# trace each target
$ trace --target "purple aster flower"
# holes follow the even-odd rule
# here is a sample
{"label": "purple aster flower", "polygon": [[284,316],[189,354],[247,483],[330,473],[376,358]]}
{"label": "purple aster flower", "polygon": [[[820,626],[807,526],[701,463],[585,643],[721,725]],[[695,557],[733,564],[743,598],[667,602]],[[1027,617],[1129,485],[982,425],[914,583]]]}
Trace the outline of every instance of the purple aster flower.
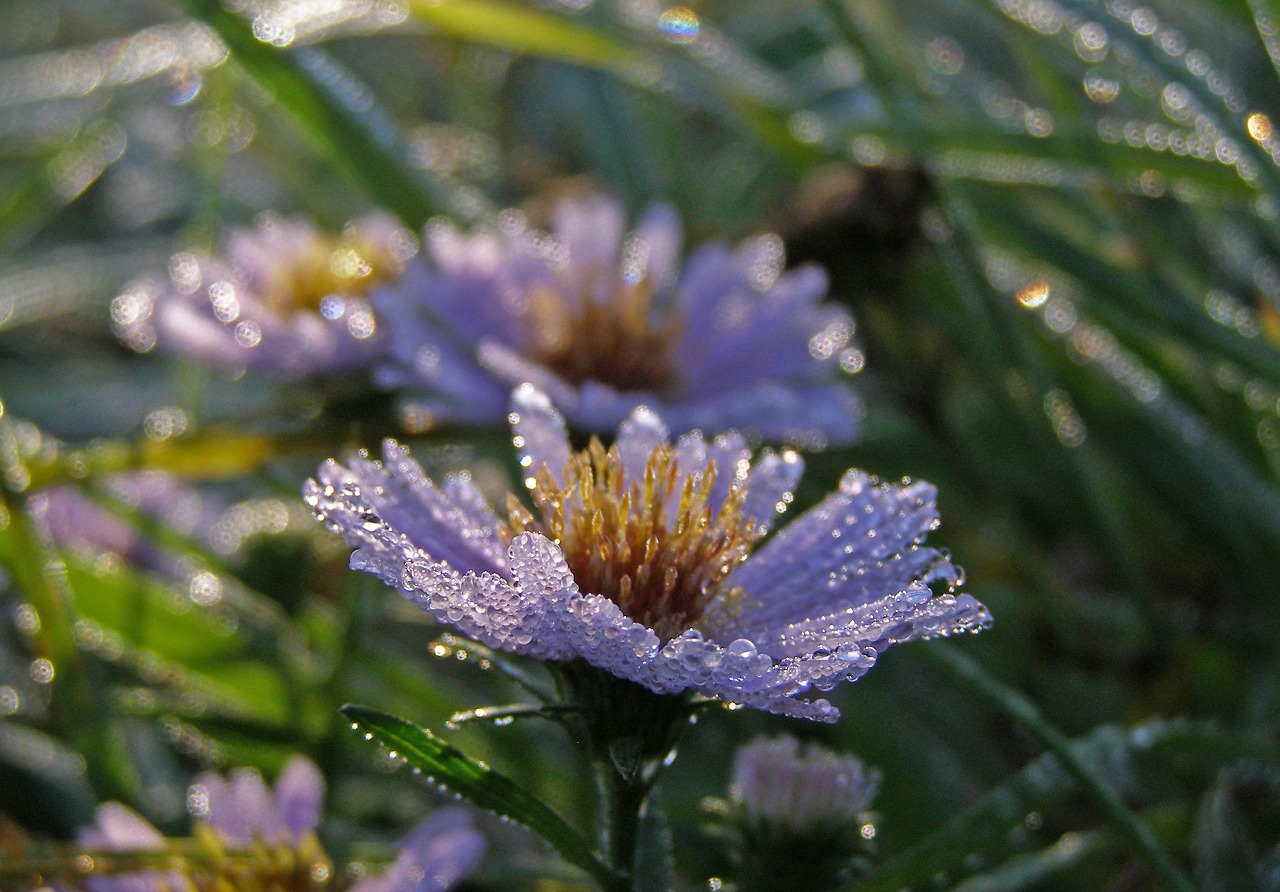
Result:
{"label": "purple aster flower", "polygon": [[[136,525],[117,515],[77,487],[69,485],[50,488],[34,494],[29,501],[31,513],[55,543],[71,550],[96,554],[108,553],[120,556],[136,566],[178,579],[197,571],[141,533]],[[160,471],[139,471],[109,476],[101,482],[104,492],[123,506],[163,522],[168,528],[197,539],[206,539],[211,535],[222,505],[168,473]]]}
{"label": "purple aster flower", "polygon": [[624,209],[612,199],[596,197],[558,203],[550,235],[531,229],[518,211],[504,211],[497,227],[465,235],[446,223],[434,223],[425,231],[424,262],[411,264],[399,287],[374,296],[376,305],[391,332],[390,361],[377,371],[377,381],[390,388],[426,388],[431,395],[407,411],[410,426],[424,427],[435,420],[491,423],[505,414],[510,389],[528,381],[546,393],[573,426],[599,433],[610,432],[640,405],[655,407],[674,431],[739,429],[749,434],[805,446],[852,440],[862,408],[851,389],[833,379],[841,368],[852,372],[861,366],[862,353],[850,345],[855,323],[845,309],[823,301],[828,281],[821,269],[808,265],[784,273],[782,241],[774,234],[751,238],[735,248],[713,243],[694,251],[679,272],[680,222],[668,207],[651,209],[627,235]]}
{"label": "purple aster flower", "polygon": [[[166,841],[158,830],[140,815],[118,802],[107,802],[95,808],[93,825],[80,831],[77,838],[79,844],[89,849],[110,852],[145,852],[163,849]],[[186,889],[187,885],[181,874],[172,872],[144,872],[110,876],[92,876],[86,879],[85,885],[89,892],[163,892]]]}
{"label": "purple aster flower", "polygon": [[[933,488],[921,482],[881,483],[858,471],[847,472],[836,492],[755,549],[789,501],[803,464],[795,452],[765,452],[753,463],[744,437],[734,431],[708,441],[696,430],[673,443],[659,414],[641,406],[630,413],[609,450],[594,441],[584,452],[572,453],[563,419],[544,394],[527,384],[515,391],[510,419],[535,510],[510,497],[505,520],[498,518],[465,474],[434,484],[401,446],[388,440],[381,462],[360,455],[344,466],[330,459],[304,488],[306,502],[353,546],[352,567],[374,573],[435,617],[487,646],[575,666],[584,663],[661,695],[693,693],[803,718],[834,721],[839,713],[827,700],[802,697],[860,677],[891,644],[982,628],[989,620],[986,608],[968,595],[952,592],[959,575],[946,556],[922,543],[938,521]],[[938,596],[928,587],[937,581],[947,588]]]}
{"label": "purple aster flower", "polygon": [[388,215],[374,215],[351,222],[338,236],[326,235],[305,219],[263,215],[254,229],[236,229],[229,234],[222,254],[214,258],[184,251],[170,258],[168,283],[152,276],[133,283],[113,301],[111,310],[116,334],[129,346],[144,352],[156,347],[234,369],[253,368],[280,378],[294,379],[367,367],[383,353],[384,337],[369,301],[371,291],[402,274],[405,261],[417,252],[414,238]]}
{"label": "purple aster flower", "polygon": [[[177,892],[189,889],[289,888],[319,888],[331,875],[329,862],[315,837],[324,793],[324,781],[316,766],[303,757],[291,758],[271,790],[256,770],[245,768],[233,770],[226,778],[210,773],[199,776],[188,791],[188,807],[197,822],[196,836],[207,859],[183,862],[181,871],[125,873],[90,877],[89,892]],[[97,807],[93,826],[79,833],[80,844],[113,852],[154,852],[166,849],[166,840],[149,822],[121,804],[112,802]]]}
{"label": "purple aster flower", "polygon": [[[316,766],[305,758],[293,757],[270,789],[255,769],[235,769],[225,777],[210,772],[198,777],[188,790],[188,806],[197,822],[196,839],[205,858],[183,862],[182,869],[89,876],[86,884],[90,892],[179,892],[191,889],[307,889],[324,887],[331,875],[329,863],[315,838],[326,784]],[[396,858],[384,873],[358,881],[351,892],[446,892],[475,869],[486,846],[465,809],[448,807],[422,820],[398,846]],[[164,851],[168,841],[148,821],[121,804],[112,802],[96,808],[93,825],[79,833],[78,842],[88,849],[125,854]]]}
{"label": "purple aster flower", "polygon": [[735,756],[730,794],[733,801],[741,806],[748,822],[759,825],[771,825],[800,833],[811,832],[834,826],[847,827],[856,825],[860,814],[868,808],[881,782],[880,772],[868,769],[856,756],[837,753],[815,743],[804,745],[788,734],[772,739],[761,737],[739,749]]}
{"label": "purple aster flower", "polygon": [[208,772],[196,778],[188,792],[188,808],[196,819],[206,824],[229,847],[246,847],[256,842],[297,846],[318,827],[325,788],[323,777],[313,763],[302,757],[292,757],[280,774],[273,789],[267,787],[261,775],[252,768],[235,769],[225,778]]}
{"label": "purple aster flower", "polygon": [[477,867],[485,848],[485,839],[472,825],[470,815],[460,807],[439,810],[421,821],[399,845],[397,855],[391,866],[380,875],[363,879],[352,887],[348,892],[445,892],[471,873]]}

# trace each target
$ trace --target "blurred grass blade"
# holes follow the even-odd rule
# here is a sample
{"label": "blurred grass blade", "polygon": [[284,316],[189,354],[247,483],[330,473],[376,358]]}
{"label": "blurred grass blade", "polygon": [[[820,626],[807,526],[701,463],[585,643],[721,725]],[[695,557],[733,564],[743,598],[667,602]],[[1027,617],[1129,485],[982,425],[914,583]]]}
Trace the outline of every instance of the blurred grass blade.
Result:
{"label": "blurred grass blade", "polygon": [[64,564],[48,552],[25,511],[24,496],[26,477],[10,425],[0,402],[0,535],[8,542],[2,553],[19,590],[40,618],[36,635],[37,659],[43,662],[52,691],[52,710],[59,731],[84,758],[91,781],[101,796],[136,801],[138,777],[129,757],[121,731],[113,721],[108,695],[83,657],[76,640],[76,618]]}
{"label": "blurred grass blade", "polygon": [[[618,39],[599,28],[566,17],[497,0],[411,0],[410,14],[448,37],[605,72],[632,86],[653,91],[664,77],[670,79],[677,60],[645,49],[636,43]],[[709,67],[702,66],[703,99],[709,87],[717,112],[742,127],[793,167],[800,168],[817,163],[823,157],[820,150],[797,139],[788,127],[786,114]],[[599,113],[611,110],[616,103],[593,104]],[[697,104],[694,97],[677,88],[675,95]],[[696,70],[686,67],[686,75]]]}
{"label": "blurred grass blade", "polygon": [[996,867],[969,878],[953,887],[950,892],[1014,892],[1018,890],[1039,888],[1058,873],[1094,859],[1117,854],[1122,851],[1113,832],[1105,829],[1086,832],[1068,832],[1050,846],[1032,853],[1017,855]]}
{"label": "blurred grass blade", "polygon": [[411,164],[401,136],[380,112],[369,93],[356,83],[324,52],[313,47],[291,52],[282,51],[257,40],[250,27],[216,0],[181,0],[189,12],[213,28],[230,49],[234,58],[255,81],[272,93],[281,107],[287,110],[326,159],[364,189],[372,200],[397,214],[405,224],[417,230],[436,213],[446,213],[465,219],[476,216],[481,209],[461,200],[458,193]]}
{"label": "blurred grass blade", "polygon": [[356,725],[437,783],[446,787],[475,805],[524,825],[547,841],[565,860],[592,875],[606,890],[627,888],[626,882],[597,856],[583,837],[539,799],[503,775],[472,759],[427,731],[403,719],[357,705],[346,705],[340,711]]}
{"label": "blurred grass blade", "polygon": [[125,129],[115,121],[102,119],[87,126],[63,148],[47,161],[38,165],[30,165],[21,185],[8,196],[0,195],[0,248],[11,249],[25,242],[61,209],[75,201],[100,178],[106,169],[123,157],[127,141]]}
{"label": "blurred grass blade", "polygon": [[612,72],[631,81],[657,64],[637,47],[614,38],[579,21],[499,0],[411,0],[409,7],[410,14],[440,34],[466,41],[484,44],[515,52]]}
{"label": "blurred grass blade", "polygon": [[[1028,813],[1046,811],[1076,788],[1076,781],[1053,752],[1038,757],[950,819],[945,825],[902,851],[854,885],[847,887],[848,892],[894,892],[905,887],[926,886],[936,874],[961,869],[967,858],[1006,844],[1010,830],[1022,826]],[[1242,759],[1275,759],[1274,746],[1211,724],[1180,721],[1152,722],[1130,730],[1105,725],[1068,745],[1077,759],[1090,765],[1117,767],[1142,759],[1144,764],[1170,765],[1199,774]],[[1069,850],[1072,845],[1103,847],[1109,852],[1124,844],[1118,834],[1101,830],[1077,838],[1075,842],[1027,856],[1024,864],[1018,857],[986,875],[1008,871],[1009,876],[1054,872],[1073,856]],[[995,877],[989,886],[975,882],[974,888],[1019,888],[995,883]],[[1162,811],[1147,812],[1153,823],[1165,823]]]}
{"label": "blurred grass blade", "polygon": [[1017,721],[1040,741],[1103,811],[1116,829],[1135,848],[1135,853],[1145,861],[1163,888],[1177,892],[1194,892],[1194,885],[1177,867],[1160,845],[1151,829],[1127,808],[1116,791],[1098,771],[1098,762],[1082,757],[1063,734],[1047,721],[1032,701],[992,677],[974,660],[957,649],[944,644],[921,649],[922,656],[946,670],[989,704]]}
{"label": "blurred grass blade", "polygon": [[1257,869],[1257,847],[1249,831],[1240,806],[1242,801],[1247,809],[1263,798],[1262,790],[1269,786],[1268,793],[1274,795],[1280,786],[1274,774],[1275,768],[1243,767],[1225,770],[1216,783],[1205,795],[1197,816],[1195,838],[1196,874],[1203,892],[1262,892],[1275,888],[1273,883],[1264,883]]}
{"label": "blurred grass blade", "polygon": [[[1005,393],[1008,373],[1015,371],[1027,380],[1038,404],[1054,389],[1055,381],[1022,331],[994,295],[981,274],[982,264],[979,249],[968,227],[970,210],[952,199],[948,227],[952,238],[938,241],[939,258],[951,271],[955,289],[975,325],[974,337],[968,342],[980,350],[992,393]],[[1100,480],[1076,449],[1067,449],[1053,432],[1046,414],[1019,403],[1026,431],[1045,462],[1046,469],[1068,483],[1068,491],[1079,495],[1079,515],[1089,523],[1097,546],[1135,595],[1142,597],[1150,614],[1151,594],[1139,568],[1134,534],[1113,502],[1101,491]]]}

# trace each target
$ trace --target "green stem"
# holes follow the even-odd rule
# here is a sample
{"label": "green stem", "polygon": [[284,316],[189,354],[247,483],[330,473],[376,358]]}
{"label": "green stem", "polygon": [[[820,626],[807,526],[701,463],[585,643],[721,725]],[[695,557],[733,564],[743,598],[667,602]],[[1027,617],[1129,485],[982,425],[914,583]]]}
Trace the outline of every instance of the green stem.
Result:
{"label": "green stem", "polygon": [[[647,783],[627,783],[608,756],[593,763],[599,803],[599,847],[613,867],[629,875],[633,873],[639,825],[639,816],[650,790]],[[622,888],[629,888],[630,883],[623,883]]]}
{"label": "green stem", "polygon": [[920,647],[916,652],[952,674],[994,708],[1018,721],[1052,753],[1105,813],[1119,833],[1126,838],[1165,888],[1177,892],[1194,892],[1194,885],[1177,867],[1161,846],[1151,829],[1126,807],[1115,790],[1074,752],[1067,737],[1051,724],[1028,698],[989,675],[979,663],[957,649],[943,645]]}
{"label": "green stem", "polygon": [[600,849],[612,867],[624,876],[616,888],[630,891],[635,883],[636,854],[641,835],[642,813],[658,776],[669,761],[678,740],[691,721],[687,701],[679,697],[663,696],[578,660],[557,664],[556,676],[564,704],[571,707],[566,724],[584,742],[596,783]]}

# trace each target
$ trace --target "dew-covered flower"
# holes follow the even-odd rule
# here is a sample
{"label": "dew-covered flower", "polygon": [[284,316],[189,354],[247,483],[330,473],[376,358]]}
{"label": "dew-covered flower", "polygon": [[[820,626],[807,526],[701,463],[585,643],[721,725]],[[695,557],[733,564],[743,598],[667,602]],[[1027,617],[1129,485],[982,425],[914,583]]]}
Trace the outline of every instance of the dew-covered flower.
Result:
{"label": "dew-covered flower", "polygon": [[429,395],[406,412],[410,425],[425,426],[436,420],[492,423],[505,414],[510,389],[527,381],[542,389],[575,428],[609,433],[639,405],[655,407],[674,431],[736,429],[769,439],[811,446],[852,440],[861,414],[860,402],[837,375],[861,368],[862,354],[851,342],[855,324],[846,309],[823,301],[828,283],[823,270],[811,265],[784,272],[783,242],[775,235],[757,236],[736,247],[710,243],[691,253],[680,272],[681,227],[677,216],[667,207],[651,209],[628,235],[624,208],[609,198],[595,197],[559,202],[550,234],[532,229],[519,211],[504,211],[496,227],[465,235],[446,223],[433,223],[424,234],[424,262],[411,263],[399,287],[375,296],[377,310],[391,331],[390,361],[376,372],[380,384],[392,388],[426,389]]}
{"label": "dew-covered flower", "polygon": [[837,753],[816,743],[804,745],[789,734],[772,739],[761,737],[740,748],[735,755],[730,792],[731,800],[742,808],[748,823],[785,828],[798,833],[809,833],[833,827],[851,827],[869,806],[881,782],[880,772],[867,768],[856,756]]}
{"label": "dew-covered flower", "polygon": [[232,369],[252,368],[281,378],[294,379],[367,367],[384,351],[384,334],[370,302],[371,292],[402,274],[405,262],[416,253],[416,239],[389,216],[378,214],[352,221],[336,236],[324,233],[307,219],[264,214],[253,229],[234,229],[227,237],[221,255],[211,257],[189,252],[176,253],[170,260],[168,280],[153,276],[134,282],[111,303],[114,331],[129,347],[146,352],[155,347]]}
{"label": "dew-covered flower", "polygon": [[[533,508],[512,497],[500,519],[465,474],[433,484],[404,448],[388,440],[381,462],[360,455],[345,465],[329,460],[303,490],[308,504],[355,548],[351,566],[377,575],[432,615],[485,645],[550,661],[584,663],[660,694],[694,693],[793,716],[834,721],[839,713],[827,700],[804,697],[861,676],[891,644],[978,629],[988,622],[987,610],[971,596],[952,592],[959,575],[946,556],[922,543],[938,522],[932,486],[919,482],[881,483],[859,471],[848,471],[835,492],[756,549],[789,500],[803,466],[798,454],[765,452],[753,462],[743,435],[732,432],[709,441],[695,431],[670,444],[664,420],[646,407],[633,410],[608,450],[596,440],[583,452],[571,451],[563,419],[544,394],[525,384],[514,393],[511,419]],[[947,590],[935,596],[929,583],[942,583]]]}

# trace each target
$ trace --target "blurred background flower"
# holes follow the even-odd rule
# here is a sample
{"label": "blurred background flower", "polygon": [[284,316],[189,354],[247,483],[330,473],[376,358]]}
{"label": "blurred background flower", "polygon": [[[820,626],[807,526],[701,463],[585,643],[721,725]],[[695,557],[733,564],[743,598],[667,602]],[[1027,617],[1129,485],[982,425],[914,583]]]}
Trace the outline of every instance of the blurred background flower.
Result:
{"label": "blurred background flower", "polygon": [[251,368],[284,378],[343,373],[368,367],[382,354],[384,338],[368,298],[372,292],[399,277],[418,247],[412,235],[387,215],[372,215],[350,222],[338,236],[326,235],[308,220],[263,214],[253,230],[232,230],[217,258],[184,251],[169,258],[167,284],[150,277],[134,282],[111,303],[114,330],[127,345],[144,353],[156,347],[231,370]]}
{"label": "blurred background flower", "polygon": [[862,407],[847,386],[834,380],[841,372],[861,368],[861,352],[851,343],[855,323],[846,309],[825,301],[826,277],[815,265],[784,272],[785,252],[778,235],[758,236],[733,249],[718,243],[696,249],[680,269],[681,226],[671,208],[651,208],[629,234],[624,206],[599,194],[557,200],[550,233],[534,229],[519,210],[503,211],[495,228],[465,235],[443,221],[428,227],[425,242],[426,267],[412,267],[400,289],[381,293],[377,308],[391,322],[393,363],[379,370],[383,386],[428,389],[429,396],[406,410],[410,427],[427,427],[433,420],[493,422],[504,415],[510,389],[529,381],[547,393],[572,426],[598,433],[610,433],[640,404],[659,410],[674,431],[739,429],[756,437],[810,446],[849,442],[855,434]]}

